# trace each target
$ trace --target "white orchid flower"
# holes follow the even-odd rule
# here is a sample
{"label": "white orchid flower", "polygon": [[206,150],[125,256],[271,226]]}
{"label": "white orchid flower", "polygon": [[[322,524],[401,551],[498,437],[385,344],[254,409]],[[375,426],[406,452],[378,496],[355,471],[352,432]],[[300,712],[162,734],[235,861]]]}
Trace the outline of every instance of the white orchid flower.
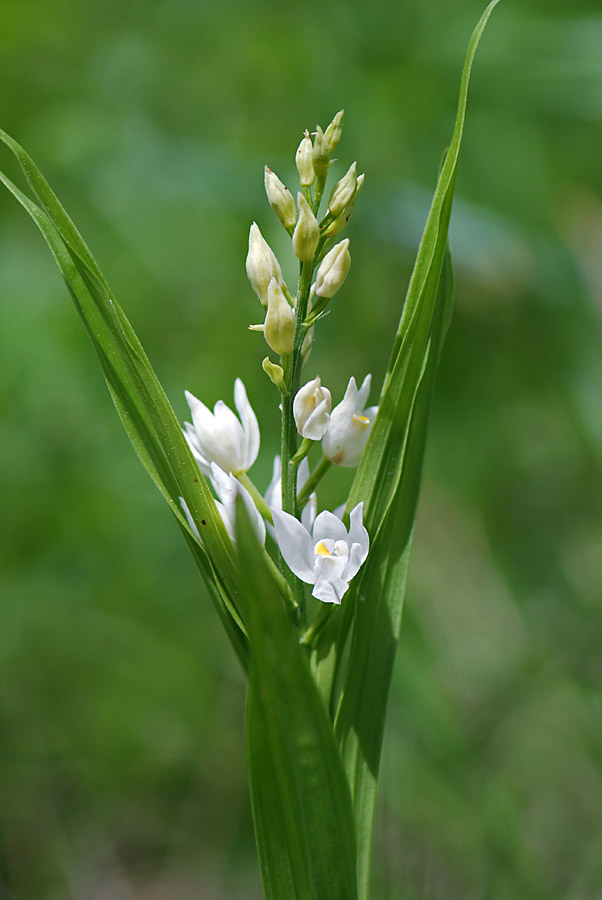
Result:
{"label": "white orchid flower", "polygon": [[224,472],[236,474],[248,471],[258,456],[260,437],[257,419],[249,402],[243,382],[237,377],[234,389],[235,405],[240,417],[240,421],[227,405],[220,400],[215,404],[213,414],[204,404],[187,390],[185,395],[191,411],[193,423],[185,422],[185,435],[192,452],[202,472],[211,477],[211,463],[215,462]]}
{"label": "white orchid flower", "polygon": [[298,432],[302,437],[316,441],[322,438],[328,427],[332,402],[330,392],[327,388],[323,387],[319,375],[298,390],[293,401],[293,413]]}
{"label": "white orchid flower", "polygon": [[[265,500],[270,509],[282,509],[281,459],[278,454],[274,459],[272,479],[265,493]],[[316,517],[317,509],[317,497],[314,491],[301,512],[301,521],[305,528],[310,531]],[[306,456],[301,462],[297,471],[297,494],[302,490],[309,476],[309,465]],[[275,536],[274,527],[268,524],[268,529],[274,538]]]}
{"label": "white orchid flower", "polygon": [[358,391],[354,377],[350,378],[343,400],[331,411],[329,424],[322,442],[323,453],[332,463],[346,467],[354,467],[358,465],[378,410],[377,406],[364,408],[370,392],[371,375],[367,375]]}
{"label": "white orchid flower", "polygon": [[313,585],[312,595],[323,602],[339,604],[349,586],[349,582],[356,574],[367,556],[369,548],[369,536],[363,524],[363,503],[359,503],[351,512],[349,532],[340,519],[328,511],[321,512],[315,520],[311,533],[294,517],[274,507],[272,512],[277,543],[284,560],[293,573],[304,582]]}
{"label": "white orchid flower", "polygon": [[[210,478],[218,498],[216,505],[230,538],[235,541],[235,533],[236,497],[240,494],[252,525],[259,541],[263,545],[265,541],[266,530],[264,520],[254,503],[248,490],[238,482],[235,477],[221,469],[216,463],[212,462]],[[179,498],[190,528],[202,544],[202,538],[183,498]]]}

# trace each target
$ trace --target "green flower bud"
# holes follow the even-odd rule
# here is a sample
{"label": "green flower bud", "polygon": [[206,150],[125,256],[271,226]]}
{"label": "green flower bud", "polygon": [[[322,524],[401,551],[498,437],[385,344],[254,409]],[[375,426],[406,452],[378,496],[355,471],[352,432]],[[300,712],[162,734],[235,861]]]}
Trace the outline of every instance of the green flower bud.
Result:
{"label": "green flower bud", "polygon": [[356,192],[357,188],[356,161],[354,162],[340,181],[334,187],[331,194],[328,206],[329,211],[333,217],[338,216],[345,208],[349,204]]}
{"label": "green flower bud", "polygon": [[313,152],[313,147],[309,133],[306,129],[305,135],[300,144],[296,152],[295,161],[299,173],[301,186],[311,186],[315,178],[315,174],[312,160]]}
{"label": "green flower bud", "polygon": [[273,278],[268,287],[268,302],[267,313],[264,325],[264,334],[266,341],[272,350],[282,356],[291,353],[294,345],[295,329],[295,318],[294,313],[275,278]]}
{"label": "green flower bud", "polygon": [[347,225],[351,218],[356,204],[357,198],[365,180],[365,176],[363,173],[357,177],[356,191],[348,205],[343,210],[324,230],[324,235],[328,237],[334,237]]}
{"label": "green flower bud", "polygon": [[292,242],[293,250],[298,259],[305,262],[313,260],[316,251],[320,236],[320,231],[319,224],[309,204],[300,191],[297,199],[299,211],[299,216],[292,237]]}
{"label": "green flower bud", "polygon": [[316,126],[315,138],[312,156],[313,167],[317,176],[322,177],[326,177],[330,160],[330,147],[320,126]]}
{"label": "green flower bud", "polygon": [[266,166],[264,179],[265,189],[269,203],[285,229],[290,230],[294,227],[297,216],[294,200],[291,193],[270,168]]}
{"label": "green flower bud", "polygon": [[342,123],[344,114],[344,110],[340,110],[335,116],[327,128],[324,135],[329,146],[331,154],[333,152],[341,139],[342,131]]}
{"label": "green flower bud", "polygon": [[315,289],[316,295],[328,299],[332,298],[342,285],[347,277],[351,263],[349,251],[349,239],[345,239],[337,244],[327,253],[319,267],[316,278]]}
{"label": "green flower bud", "polygon": [[267,356],[262,363],[262,368],[276,387],[283,392],[287,389],[284,380],[284,372],[282,367],[274,362]]}

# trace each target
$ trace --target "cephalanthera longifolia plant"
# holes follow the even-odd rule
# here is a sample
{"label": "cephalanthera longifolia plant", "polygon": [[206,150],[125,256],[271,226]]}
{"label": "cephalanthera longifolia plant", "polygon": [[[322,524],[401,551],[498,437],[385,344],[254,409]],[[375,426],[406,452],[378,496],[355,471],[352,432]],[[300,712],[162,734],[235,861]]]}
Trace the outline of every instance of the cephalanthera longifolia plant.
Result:
{"label": "cephalanthera longifolia plant", "polygon": [[[343,113],[338,113],[325,131],[305,132],[295,156],[301,186],[295,198],[270,169],[264,170],[268,201],[291,238],[292,252],[299,262],[299,280],[294,291],[284,282],[280,265],[255,222],[251,227],[245,268],[264,311],[264,321],[250,328],[261,331],[272,353],[262,361],[281,409],[281,452],[265,497],[248,476],[260,446],[259,425],[241,380],[235,381],[234,396],[238,417],[220,400],[212,411],[187,392],[192,421],[182,429],[138,339],[83,239],[29,155],[3,131],[0,137],[21,164],[34,200],[0,173],[2,182],[33,218],[50,247],[100,360],[113,399],[136,451],[173,511],[249,681],[246,727],[249,778],[256,836],[266,897],[276,900],[365,900],[368,896],[370,847],[387,696],[400,623],[431,398],[439,356],[451,312],[452,276],[447,238],[472,60],[495,0],[484,13],[471,38],[462,75],[456,124],[442,165],[377,405],[369,406],[370,375],[359,383],[351,376],[344,397],[333,407],[330,393],[316,374],[303,374],[321,319],[350,271],[349,239],[339,239],[358,201],[364,178],[354,163],[327,194],[329,161],[341,137]],[[317,488],[333,464],[357,468],[349,496],[339,510],[318,512]],[[321,440],[322,459],[310,472],[307,452]]]}

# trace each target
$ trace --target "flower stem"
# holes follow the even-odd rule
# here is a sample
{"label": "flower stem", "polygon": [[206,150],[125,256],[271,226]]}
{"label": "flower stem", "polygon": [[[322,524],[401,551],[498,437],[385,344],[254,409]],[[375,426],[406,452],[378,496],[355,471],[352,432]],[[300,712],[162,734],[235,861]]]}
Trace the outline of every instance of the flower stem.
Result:
{"label": "flower stem", "polygon": [[263,517],[271,524],[273,524],[272,514],[265,500],[246,472],[241,472],[236,475],[236,477],[239,482],[249,493],[255,505]]}
{"label": "flower stem", "polygon": [[308,478],[297,497],[297,504],[299,508],[303,508],[318,484],[332,465],[332,463],[327,457],[323,456],[320,462]]}

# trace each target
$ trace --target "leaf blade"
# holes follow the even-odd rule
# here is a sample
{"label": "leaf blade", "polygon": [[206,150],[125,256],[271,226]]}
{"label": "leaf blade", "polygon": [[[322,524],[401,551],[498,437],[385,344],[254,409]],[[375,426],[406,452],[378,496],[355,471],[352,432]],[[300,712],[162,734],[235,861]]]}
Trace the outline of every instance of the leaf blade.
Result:
{"label": "leaf blade", "polygon": [[266,898],[277,900],[353,900],[357,897],[355,866],[355,840],[350,795],[329,720],[275,583],[264,562],[241,501],[237,514],[237,544],[240,562],[241,592],[249,628],[251,659],[246,723],[249,778],[255,829]]}

